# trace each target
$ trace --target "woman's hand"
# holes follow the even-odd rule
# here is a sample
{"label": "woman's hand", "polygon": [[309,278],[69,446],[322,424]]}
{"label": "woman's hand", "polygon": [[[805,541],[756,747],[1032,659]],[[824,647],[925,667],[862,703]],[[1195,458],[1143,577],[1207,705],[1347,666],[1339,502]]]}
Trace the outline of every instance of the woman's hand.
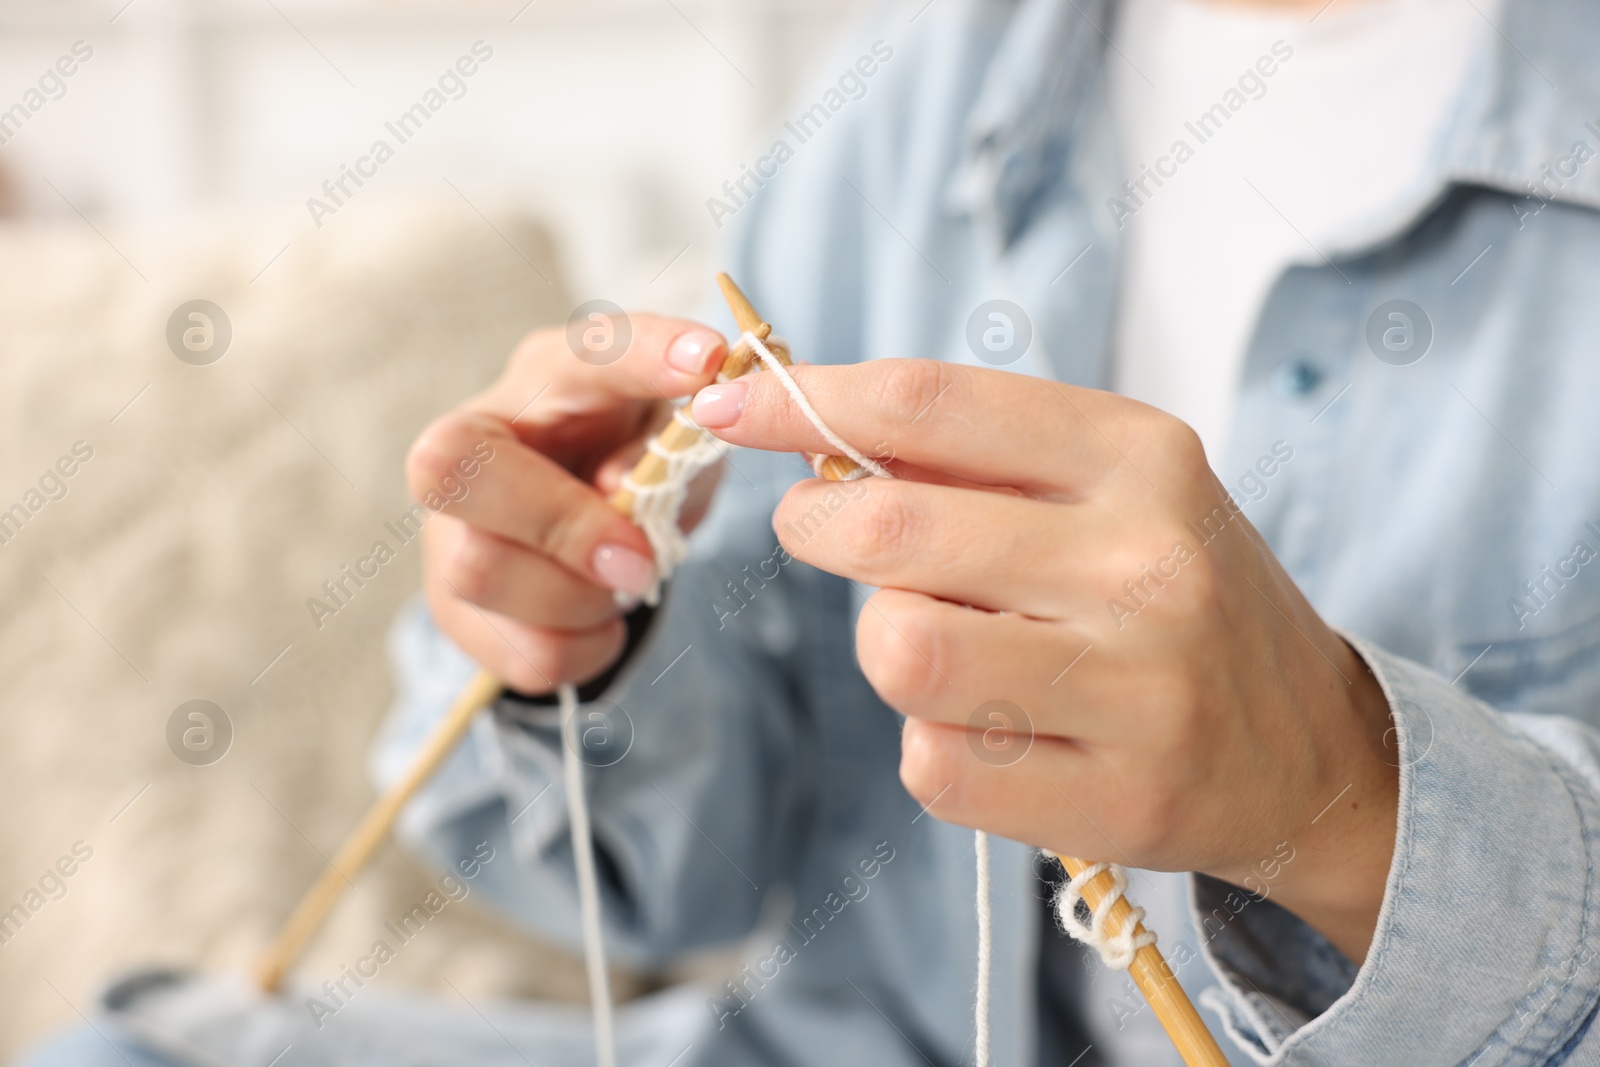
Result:
{"label": "woman's hand", "polygon": [[[1171,416],[1126,398],[1009,373],[926,361],[882,360],[853,366],[797,368],[795,377],[832,429],[853,443],[887,442],[897,477],[838,484],[808,479],[791,489],[773,518],[777,536],[792,556],[877,590],[857,624],[857,651],[864,674],[884,700],[906,716],[900,776],[911,793],[940,817],[1067,854],[1162,870],[1198,870],[1263,893],[1299,914],[1358,962],[1365,956],[1381,902],[1394,840],[1399,776],[1382,752],[1390,723],[1386,699],[1362,660],[1318,617],[1214,476],[1195,433]],[[696,420],[733,444],[783,451],[829,449],[768,373],[702,390],[692,406]]]}
{"label": "woman's hand", "polygon": [[[534,332],[518,346],[501,378],[487,391],[434,422],[417,438],[407,459],[407,476],[412,495],[438,512],[424,527],[424,589],[433,618],[460,648],[515,689],[532,694],[549,692],[562,682],[588,680],[613,662],[625,644],[625,629],[615,595],[641,596],[655,579],[650,547],[642,532],[608,505],[605,499],[643,451],[644,438],[667,417],[666,398],[688,395],[713,378],[728,350],[719,332],[690,322],[634,314],[627,348],[617,359],[609,352],[578,354],[562,329]],[[683,519],[690,524],[703,511],[713,478],[698,482]]]}

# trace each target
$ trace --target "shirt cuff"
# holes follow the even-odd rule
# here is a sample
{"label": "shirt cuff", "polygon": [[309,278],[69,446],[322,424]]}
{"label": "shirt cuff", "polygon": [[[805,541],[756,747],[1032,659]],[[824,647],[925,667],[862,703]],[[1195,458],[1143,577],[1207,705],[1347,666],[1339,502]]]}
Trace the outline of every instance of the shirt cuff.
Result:
{"label": "shirt cuff", "polygon": [[1600,891],[1595,874],[1600,802],[1592,775],[1595,739],[1580,728],[1564,733],[1568,746],[1536,744],[1529,734],[1550,735],[1529,717],[1500,715],[1428,670],[1349,635],[1344,636],[1372,669],[1390,703],[1398,745],[1400,793],[1394,854],[1371,949],[1359,969],[1303,922],[1279,906],[1202,875],[1191,879],[1191,902],[1204,953],[1222,983],[1204,1002],[1222,1015],[1225,1030],[1260,1064],[1412,1063],[1493,1065],[1558,1063],[1590,1025],[1599,993],[1595,920],[1600,914]]}
{"label": "shirt cuff", "polygon": [[[557,788],[562,772],[559,712],[555,697],[531,697],[503,689],[490,708],[493,714],[477,716],[463,740],[403,810],[396,833],[414,847],[425,849],[427,839],[438,829],[491,802],[502,801],[510,817],[512,842],[526,855],[537,855],[565,837],[567,813],[564,794]],[[396,704],[369,757],[371,777],[380,792],[392,786],[410,767],[459,691],[481,669],[438,630],[419,597],[400,614],[390,638],[391,654],[401,685]],[[580,701],[587,705],[629,683],[650,644],[661,609],[641,606],[627,616],[627,645],[615,665],[580,688]]]}
{"label": "shirt cuff", "polygon": [[[624,617],[627,630],[624,650],[613,664],[596,677],[578,686],[577,691],[579,703],[589,703],[599,699],[613,688],[628,668],[638,657],[652,630],[652,624],[660,612],[657,606],[641,604]],[[506,687],[495,703],[496,711],[527,725],[559,728],[558,699],[556,693],[533,695],[524,694]]]}

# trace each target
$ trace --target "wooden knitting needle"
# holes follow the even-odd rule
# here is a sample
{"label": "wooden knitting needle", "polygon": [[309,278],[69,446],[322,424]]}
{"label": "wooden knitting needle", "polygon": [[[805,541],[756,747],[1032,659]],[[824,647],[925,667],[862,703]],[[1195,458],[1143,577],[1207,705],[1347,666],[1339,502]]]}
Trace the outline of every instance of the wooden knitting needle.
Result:
{"label": "wooden knitting needle", "polygon": [[[721,272],[715,278],[741,332],[754,334],[765,342],[772,328],[762,318],[742,291],[727,273]],[[842,481],[858,474],[862,468],[846,456],[824,456],[817,475],[828,480]],[[730,355],[725,367],[731,367],[727,377],[737,377],[752,366],[756,353],[741,342]],[[778,360],[786,366],[791,364],[787,348],[775,344],[769,346]]]}
{"label": "wooden knitting needle", "polygon": [[495,698],[504,686],[489,672],[480,672],[469,682],[431,734],[402,778],[377,800],[296,907],[286,924],[255,966],[255,979],[262,992],[276,993],[290,965],[325,918],[353,876],[363,868],[387,838],[402,808],[442,763],[464,735],[477,711]]}
{"label": "wooden knitting needle", "polygon": [[[1128,971],[1189,1067],[1228,1067],[1228,1062],[1159,950],[1152,944],[1139,950]],[[731,278],[723,272],[716,279],[741,331],[749,331],[765,339],[768,326]],[[846,457],[829,456],[821,464],[821,477],[840,481],[860,468]],[[1092,909],[1102,900],[1113,884],[1109,870],[1086,884],[1082,895]],[[1131,917],[1131,904],[1124,895],[1115,902],[1109,916],[1113,933],[1119,932]],[[1070,876],[1075,876],[1090,865],[1088,861],[1071,857],[1060,857]]]}
{"label": "wooden knitting needle", "polygon": [[[674,418],[661,430],[656,439],[662,448],[669,453],[681,452],[697,444],[705,432]],[[641,487],[657,484],[668,475],[667,461],[648,449],[632,471],[632,482]],[[612,506],[625,516],[631,516],[634,502],[633,494],[625,488],[619,488],[610,499]],[[770,333],[771,327],[763,323],[759,331],[753,331],[764,342]],[[724,361],[719,375],[725,373],[735,354],[731,351]],[[729,378],[738,374],[728,374]]]}
{"label": "wooden knitting needle", "polygon": [[[365,866],[387,838],[402,809],[437,769],[465,735],[478,710],[492,702],[504,688],[503,682],[486,670],[474,676],[426,740],[406,774],[375,802],[329,864],[298,904],[281,930],[254,968],[255,979],[260,989],[271,994],[279,989],[289,968],[330,912],[353,876]],[[675,419],[657,435],[656,441],[667,452],[678,452],[697,443],[702,432]],[[657,484],[668,475],[667,462],[648,449],[632,471],[632,482],[640,487]],[[718,373],[734,378],[753,367],[753,353],[746,344],[736,345]],[[765,341],[771,329],[739,295],[749,314],[740,319],[740,327]],[[632,517],[633,493],[620,488],[608,500],[622,515]],[[787,350],[774,342],[772,351],[787,362]],[[732,286],[725,273],[718,280]]]}
{"label": "wooden knitting needle", "polygon": [[[1228,1061],[1157,947],[1151,943],[1139,949],[1129,967],[1129,973],[1188,1067],[1230,1067]],[[1107,870],[1083,885],[1082,896],[1092,912],[1112,889],[1113,875]],[[1110,933],[1114,936],[1120,933],[1131,918],[1132,906],[1123,894],[1114,902],[1109,915]],[[1088,861],[1058,854],[1070,878],[1075,877],[1091,865]],[[1135,928],[1135,934],[1144,931],[1140,922]]]}

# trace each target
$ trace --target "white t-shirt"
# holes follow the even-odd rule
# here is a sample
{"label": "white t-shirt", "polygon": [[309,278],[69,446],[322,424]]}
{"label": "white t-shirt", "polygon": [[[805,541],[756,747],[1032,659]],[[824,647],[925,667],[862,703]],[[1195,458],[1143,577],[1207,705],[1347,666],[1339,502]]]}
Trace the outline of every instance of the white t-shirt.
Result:
{"label": "white t-shirt", "polygon": [[1242,360],[1268,290],[1288,265],[1314,263],[1420,187],[1471,62],[1496,10],[1484,0],[1336,0],[1325,10],[1203,0],[1125,0],[1107,59],[1113,112],[1121,140],[1123,174],[1137,184],[1122,197],[1125,246],[1113,380],[1116,390],[1180,416],[1200,434],[1212,465],[1221,463],[1231,426]]}
{"label": "white t-shirt", "polygon": [[[1118,391],[1172,412],[1198,430],[1213,466],[1223,462],[1243,357],[1269,287],[1294,262],[1314,263],[1400,201],[1426,178],[1430,157],[1482,34],[1492,32],[1472,4],[1494,18],[1491,0],[1339,0],[1312,20],[1317,11],[1201,0],[1124,0],[1107,63],[1127,178],[1141,178],[1142,166],[1169,172],[1125,200],[1125,251],[1118,312],[1114,383]],[[1082,992],[1088,1035],[1110,1064],[1152,1067],[1180,1062],[1150,1011],[1138,1012],[1124,976],[1094,966]],[[1130,895],[1150,912],[1150,925],[1177,943],[1187,915],[1183,876],[1136,872]],[[1202,116],[1219,103],[1229,113],[1200,126]],[[1173,148],[1181,139],[1193,153],[1178,163]]]}

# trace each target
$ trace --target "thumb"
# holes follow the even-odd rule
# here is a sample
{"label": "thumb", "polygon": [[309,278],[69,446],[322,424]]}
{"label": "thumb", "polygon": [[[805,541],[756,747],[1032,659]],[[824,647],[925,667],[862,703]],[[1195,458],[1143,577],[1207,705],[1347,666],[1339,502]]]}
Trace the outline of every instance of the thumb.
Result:
{"label": "thumb", "polygon": [[576,414],[609,411],[639,400],[654,402],[688,396],[714,380],[728,352],[728,343],[716,329],[689,320],[615,311],[575,314],[564,329],[543,331],[530,338],[514,355],[507,371],[486,399],[490,412],[523,425],[552,422]]}

